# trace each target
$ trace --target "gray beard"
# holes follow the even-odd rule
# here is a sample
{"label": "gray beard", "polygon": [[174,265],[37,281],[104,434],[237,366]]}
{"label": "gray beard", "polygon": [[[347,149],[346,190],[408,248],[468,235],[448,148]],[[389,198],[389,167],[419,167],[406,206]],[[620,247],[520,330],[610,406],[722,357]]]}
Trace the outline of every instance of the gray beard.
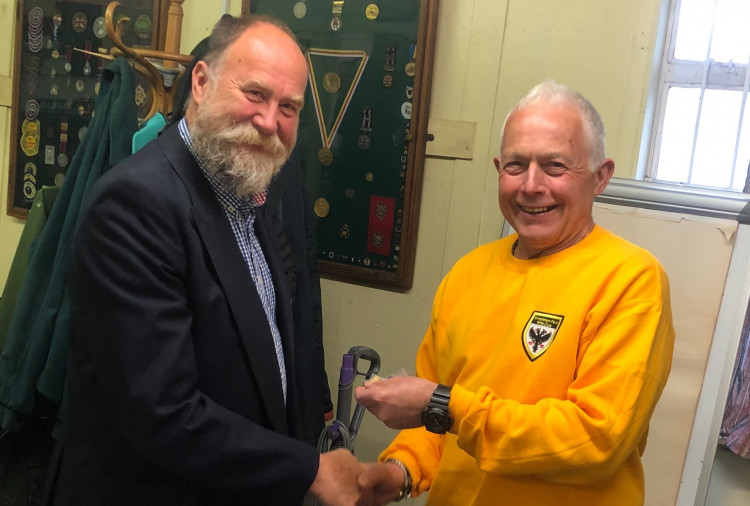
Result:
{"label": "gray beard", "polygon": [[[290,154],[291,149],[284,146],[277,136],[264,136],[249,123],[224,126],[222,118],[214,121],[209,112],[202,114],[200,110],[189,129],[194,150],[206,169],[215,175],[222,183],[234,188],[238,195],[242,197],[252,196],[266,189]],[[248,144],[264,146],[264,152],[254,152],[246,150],[243,146]]]}

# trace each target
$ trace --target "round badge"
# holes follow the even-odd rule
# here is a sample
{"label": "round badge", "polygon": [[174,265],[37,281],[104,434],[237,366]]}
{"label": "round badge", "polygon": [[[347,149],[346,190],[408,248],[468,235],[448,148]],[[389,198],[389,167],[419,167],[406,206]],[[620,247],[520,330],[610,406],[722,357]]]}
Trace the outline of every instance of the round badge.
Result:
{"label": "round badge", "polygon": [[367,150],[369,149],[371,145],[371,141],[370,137],[364,134],[359,136],[357,144],[358,144],[359,149],[363,150]]}
{"label": "round badge", "polygon": [[151,19],[148,15],[144,14],[140,14],[136,19],[134,23],[134,30],[138,37],[142,39],[147,39],[150,37],[152,30],[152,23]]}
{"label": "round badge", "polygon": [[415,62],[411,61],[406,64],[405,69],[405,74],[410,77],[415,75],[416,70],[416,66]]}
{"label": "round badge", "polygon": [[94,20],[92,27],[93,32],[96,37],[101,39],[107,36],[107,34],[105,25],[105,21],[104,17],[99,17]]}
{"label": "round badge", "polygon": [[369,4],[366,8],[365,13],[368,20],[376,20],[379,14],[379,7],[375,4]]}
{"label": "round badge", "polygon": [[36,100],[30,99],[26,104],[25,109],[25,113],[26,117],[29,121],[33,121],[37,118],[39,111],[39,104]]}
{"label": "round badge", "polygon": [[58,156],[58,166],[63,167],[67,166],[68,160],[67,155],[64,153],[59,153]]}
{"label": "round badge", "polygon": [[66,62],[64,65],[64,70],[69,73],[72,69],[72,66],[70,62]]}
{"label": "round badge", "polygon": [[34,176],[36,176],[37,172],[37,168],[35,164],[31,162],[27,162],[24,167],[24,173],[26,174],[30,174]]}
{"label": "round badge", "polygon": [[401,108],[401,112],[402,116],[406,119],[411,119],[412,108],[412,104],[409,102],[404,102]]}
{"label": "round badge", "polygon": [[318,150],[318,159],[322,166],[328,166],[332,164],[333,160],[333,153],[328,147],[324,147]]}
{"label": "round badge", "polygon": [[365,179],[367,182],[371,182],[374,180],[374,176],[373,173],[369,172],[365,174]]}
{"label": "round badge", "polygon": [[58,51],[57,50],[53,50],[51,54],[52,58],[57,59],[58,59],[60,55]]}
{"label": "round badge", "polygon": [[60,186],[62,185],[65,178],[65,175],[62,173],[57,173],[54,178],[54,182],[56,186]]}
{"label": "round badge", "polygon": [[73,14],[72,19],[72,26],[74,31],[79,34],[85,32],[88,25],[88,21],[86,16],[83,12],[79,11]]}
{"label": "round badge", "polygon": [[36,192],[36,188],[35,184],[30,181],[25,181],[23,185],[23,189],[24,197],[29,200],[33,200],[35,196]]}
{"label": "round badge", "polygon": [[333,72],[329,72],[324,75],[323,84],[324,82],[324,88],[330,93],[336,93],[340,88],[341,84],[341,80],[338,74]]}
{"label": "round badge", "polygon": [[293,13],[296,18],[300,19],[304,18],[306,14],[307,8],[305,3],[301,1],[294,3],[293,9]]}
{"label": "round badge", "polygon": [[315,201],[314,207],[314,211],[317,216],[323,218],[329,215],[330,210],[330,206],[328,202],[325,198],[320,198]]}
{"label": "round badge", "polygon": [[330,24],[330,28],[334,31],[339,31],[342,27],[342,21],[340,17],[336,16],[335,16],[331,19]]}
{"label": "round badge", "polygon": [[77,91],[79,92],[83,92],[85,88],[85,84],[83,80],[82,79],[78,79],[76,82],[75,86]]}
{"label": "round badge", "polygon": [[83,141],[87,132],[87,128],[85,125],[78,130],[78,134],[77,134],[79,141]]}

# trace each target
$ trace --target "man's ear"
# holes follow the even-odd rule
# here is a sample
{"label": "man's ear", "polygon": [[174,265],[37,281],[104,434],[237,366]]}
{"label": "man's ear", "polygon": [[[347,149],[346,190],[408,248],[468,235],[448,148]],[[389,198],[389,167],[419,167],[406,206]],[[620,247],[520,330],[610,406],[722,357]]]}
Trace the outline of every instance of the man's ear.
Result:
{"label": "man's ear", "polygon": [[197,105],[202,102],[210,82],[210,70],[206,62],[201,60],[197,62],[193,69],[191,77],[191,100],[195,101]]}
{"label": "man's ear", "polygon": [[596,196],[600,195],[606,187],[614,173],[615,163],[611,158],[606,158],[595,171],[596,180],[595,195]]}

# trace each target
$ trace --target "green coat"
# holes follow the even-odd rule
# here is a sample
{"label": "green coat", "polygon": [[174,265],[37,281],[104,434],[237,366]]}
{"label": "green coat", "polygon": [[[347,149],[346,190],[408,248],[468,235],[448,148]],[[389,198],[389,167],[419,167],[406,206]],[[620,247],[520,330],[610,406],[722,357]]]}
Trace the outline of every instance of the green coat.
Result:
{"label": "green coat", "polygon": [[0,359],[0,420],[3,429],[19,429],[25,417],[32,415],[57,416],[59,422],[64,423],[64,405],[65,379],[70,326],[70,299],[67,288],[69,248],[78,217],[92,186],[104,172],[130,155],[132,137],[137,128],[137,111],[135,103],[135,72],[125,59],[120,58],[105,66],[93,116],[85,138],[74,155],[48,221],[37,241],[29,263]]}

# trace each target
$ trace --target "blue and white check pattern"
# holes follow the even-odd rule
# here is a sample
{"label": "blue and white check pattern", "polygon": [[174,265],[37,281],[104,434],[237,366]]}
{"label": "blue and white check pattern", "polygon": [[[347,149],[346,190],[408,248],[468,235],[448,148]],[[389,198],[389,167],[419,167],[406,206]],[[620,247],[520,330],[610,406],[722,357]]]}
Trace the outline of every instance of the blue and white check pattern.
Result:
{"label": "blue and white check pattern", "polygon": [[234,233],[237,242],[261,300],[273,337],[281,378],[283,394],[286,402],[287,390],[287,382],[283,348],[280,333],[276,324],[275,311],[276,302],[273,282],[269,267],[266,261],[259,241],[254,231],[254,224],[256,216],[255,208],[265,204],[267,192],[263,191],[248,198],[239,197],[234,189],[224,184],[205,167],[193,148],[192,141],[184,117],[178,124],[179,133],[190,151],[197,161],[217,197]]}

